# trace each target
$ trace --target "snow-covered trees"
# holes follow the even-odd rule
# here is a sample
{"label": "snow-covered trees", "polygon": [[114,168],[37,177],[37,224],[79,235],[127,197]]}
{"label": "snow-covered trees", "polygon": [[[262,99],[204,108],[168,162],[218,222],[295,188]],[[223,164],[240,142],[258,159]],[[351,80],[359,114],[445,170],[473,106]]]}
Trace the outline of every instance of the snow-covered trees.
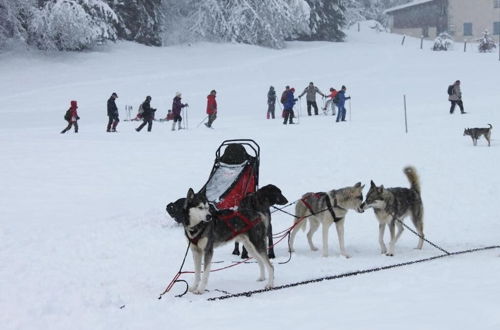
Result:
{"label": "snow-covered trees", "polygon": [[167,19],[166,29],[167,33],[166,38],[167,43],[183,42],[189,40],[200,40],[237,42],[261,45],[276,48],[282,48],[285,40],[298,34],[308,32],[308,26],[309,8],[303,0],[269,0],[265,2],[258,0],[206,0],[202,1],[194,0],[179,1],[173,0],[167,0],[167,8],[170,12]]}
{"label": "snow-covered trees", "polygon": [[492,52],[496,47],[495,41],[493,39],[489,33],[488,30],[484,30],[482,38],[478,39],[479,43],[479,47],[478,45],[479,52]]}
{"label": "snow-covered trees", "polygon": [[52,0],[45,3],[40,9],[32,11],[32,17],[29,27],[29,37],[28,42],[42,49],[73,50],[80,50],[91,46],[104,40],[116,40],[116,32],[112,23],[117,21],[116,15],[106,3],[100,0]]}
{"label": "snow-covered trees", "polygon": [[303,40],[339,41],[343,40],[345,36],[341,29],[345,26],[346,22],[345,15],[345,8],[343,4],[344,0],[306,0],[310,8],[309,26],[310,30],[307,34],[301,34],[300,39]]}
{"label": "snow-covered trees", "polygon": [[213,41],[246,43],[281,49],[285,44],[285,40],[318,40],[339,41],[344,39],[342,29],[346,23],[344,3],[369,0],[177,0],[0,0],[0,46],[9,39],[17,39],[42,49],[79,50],[93,46],[107,40],[121,39],[135,41],[149,45],[155,45],[202,40]]}
{"label": "snow-covered trees", "polygon": [[454,43],[452,37],[446,32],[441,32],[436,38],[433,45],[432,50],[437,51],[446,51],[452,48]]}
{"label": "snow-covered trees", "polygon": [[[119,39],[136,41],[143,44],[158,46],[162,44],[161,36],[163,11],[162,10],[162,0],[105,0],[116,14],[118,19],[115,25]],[[186,0],[177,0],[181,3]],[[169,9],[165,7],[167,12]]]}
{"label": "snow-covered trees", "polygon": [[27,30],[30,14],[31,16],[31,10],[34,8],[35,2],[34,0],[0,0],[0,48],[9,40],[19,40],[24,41],[27,37]]}

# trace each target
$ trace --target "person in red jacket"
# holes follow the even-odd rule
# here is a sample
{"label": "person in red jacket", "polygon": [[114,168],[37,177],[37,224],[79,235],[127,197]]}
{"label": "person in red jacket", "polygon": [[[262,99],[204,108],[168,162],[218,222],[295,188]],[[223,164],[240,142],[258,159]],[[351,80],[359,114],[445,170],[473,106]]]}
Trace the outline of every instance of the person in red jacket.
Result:
{"label": "person in red jacket", "polygon": [[214,90],[213,89],[207,97],[207,107],[206,112],[208,115],[208,122],[204,125],[210,128],[213,122],[216,118],[217,112],[216,91]]}
{"label": "person in red jacket", "polygon": [[71,129],[72,126],[74,126],[74,132],[78,134],[78,125],[77,121],[81,118],[78,115],[77,110],[78,106],[77,105],[77,101],[72,100],[70,103],[70,107],[67,112],[69,116],[65,117],[68,123],[68,126],[60,132],[63,134],[67,131]]}
{"label": "person in red jacket", "polygon": [[336,105],[334,101],[336,94],[337,96],[338,91],[333,88],[330,88],[330,94],[325,97],[329,98],[325,104],[325,105],[322,110],[324,111],[325,115],[326,115],[328,111],[330,106],[331,106],[333,117],[336,113]]}

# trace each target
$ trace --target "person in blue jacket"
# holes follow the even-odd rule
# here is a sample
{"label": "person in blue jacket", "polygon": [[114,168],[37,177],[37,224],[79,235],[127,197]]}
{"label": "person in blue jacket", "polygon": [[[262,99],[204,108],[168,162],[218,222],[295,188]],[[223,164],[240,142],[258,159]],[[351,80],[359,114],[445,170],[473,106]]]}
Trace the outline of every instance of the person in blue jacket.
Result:
{"label": "person in blue jacket", "polygon": [[284,103],[284,120],[283,124],[286,125],[288,120],[289,124],[294,124],[293,120],[294,116],[294,114],[293,107],[298,99],[294,97],[295,88],[291,88],[288,92]]}
{"label": "person in blue jacket", "polygon": [[342,86],[341,90],[337,93],[336,97],[337,101],[336,104],[338,108],[338,114],[336,120],[336,122],[342,121],[346,121],[345,118],[346,116],[345,101],[351,98],[350,96],[348,97],[345,96],[346,87]]}

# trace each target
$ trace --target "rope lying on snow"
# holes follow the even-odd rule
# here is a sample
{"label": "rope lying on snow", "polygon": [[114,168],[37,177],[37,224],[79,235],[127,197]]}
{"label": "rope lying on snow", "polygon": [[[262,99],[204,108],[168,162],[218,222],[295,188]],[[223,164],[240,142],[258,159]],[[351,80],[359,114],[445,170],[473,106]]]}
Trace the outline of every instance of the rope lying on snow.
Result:
{"label": "rope lying on snow", "polygon": [[476,252],[500,248],[500,246],[489,246],[485,247],[472,249],[443,254],[436,256],[402,263],[356,271],[335,275],[318,278],[314,279],[277,286],[270,289],[266,289],[254,290],[220,296],[207,299],[209,301],[214,301],[240,297],[251,297],[252,295],[262,293],[279,290],[325,281],[330,280],[334,280],[364,274],[376,272],[410,265],[420,263],[451,256]]}

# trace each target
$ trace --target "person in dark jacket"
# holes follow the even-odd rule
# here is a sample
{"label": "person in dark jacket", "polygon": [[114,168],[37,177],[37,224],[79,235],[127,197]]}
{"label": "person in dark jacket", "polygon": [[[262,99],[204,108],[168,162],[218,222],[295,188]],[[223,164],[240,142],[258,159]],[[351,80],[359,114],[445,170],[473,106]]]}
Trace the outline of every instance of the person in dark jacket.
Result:
{"label": "person in dark jacket", "polygon": [[462,99],[462,94],[460,86],[461,83],[460,80],[456,80],[450,87],[452,86],[451,90],[451,94],[449,96],[449,101],[451,102],[450,113],[452,115],[454,111],[457,104],[458,105],[462,114],[464,114],[465,113]]}
{"label": "person in dark jacket", "polygon": [[345,118],[346,116],[345,101],[351,98],[352,97],[347,97],[345,96],[346,88],[345,86],[342,86],[341,90],[337,93],[336,98],[337,99],[338,99],[337,103],[338,111],[336,122],[342,121],[346,121]]}
{"label": "person in dark jacket", "polygon": [[208,115],[208,122],[204,124],[209,128],[211,128],[212,123],[213,123],[217,116],[217,110],[216,91],[214,90],[213,89],[207,97],[207,107],[206,112]]}
{"label": "person in dark jacket", "polygon": [[173,100],[172,108],[173,118],[172,131],[175,131],[175,124],[178,123],[178,130],[182,129],[181,128],[181,123],[182,119],[181,114],[182,108],[186,107],[188,106],[187,102],[186,104],[182,104],[181,101],[182,94],[179,92],[177,92],[176,95]]}
{"label": "person in dark jacket", "polygon": [[294,97],[295,88],[291,88],[288,92],[284,103],[284,120],[283,124],[286,125],[288,120],[289,124],[294,124],[293,120],[294,116],[293,106],[294,106],[297,100],[298,99]]}
{"label": "person in dark jacket", "polygon": [[308,115],[311,116],[311,105],[314,109],[315,115],[318,115],[318,107],[316,101],[316,95],[317,93],[325,97],[325,95],[315,86],[314,86],[313,82],[310,82],[309,84],[299,96],[300,99],[306,93],[307,109]]}
{"label": "person in dark jacket", "polygon": [[152,128],[152,124],[154,117],[154,113],[156,109],[150,107],[151,96],[147,96],[145,101],[142,103],[141,107],[143,112],[142,113],[143,123],[137,128],[136,129],[137,132],[141,131],[143,127],[147,124],[148,124],[148,129],[147,127],[148,132],[151,132]]}
{"label": "person in dark jacket", "polygon": [[70,103],[70,108],[68,109],[69,115],[66,119],[68,123],[68,126],[60,132],[62,134],[71,129],[72,126],[74,126],[74,132],[78,134],[78,125],[77,121],[81,118],[78,115],[77,110],[78,106],[77,105],[77,101],[72,100]]}
{"label": "person in dark jacket", "polygon": [[267,95],[267,102],[268,106],[267,115],[267,119],[271,119],[269,118],[275,119],[275,110],[276,98],[276,94],[275,90],[273,86],[270,86],[270,88]]}
{"label": "person in dark jacket", "polygon": [[114,92],[108,100],[107,103],[107,114],[109,119],[108,122],[107,128],[107,132],[116,132],[116,128],[119,122],[119,114],[118,109],[115,102],[116,98],[118,98],[118,95]]}

